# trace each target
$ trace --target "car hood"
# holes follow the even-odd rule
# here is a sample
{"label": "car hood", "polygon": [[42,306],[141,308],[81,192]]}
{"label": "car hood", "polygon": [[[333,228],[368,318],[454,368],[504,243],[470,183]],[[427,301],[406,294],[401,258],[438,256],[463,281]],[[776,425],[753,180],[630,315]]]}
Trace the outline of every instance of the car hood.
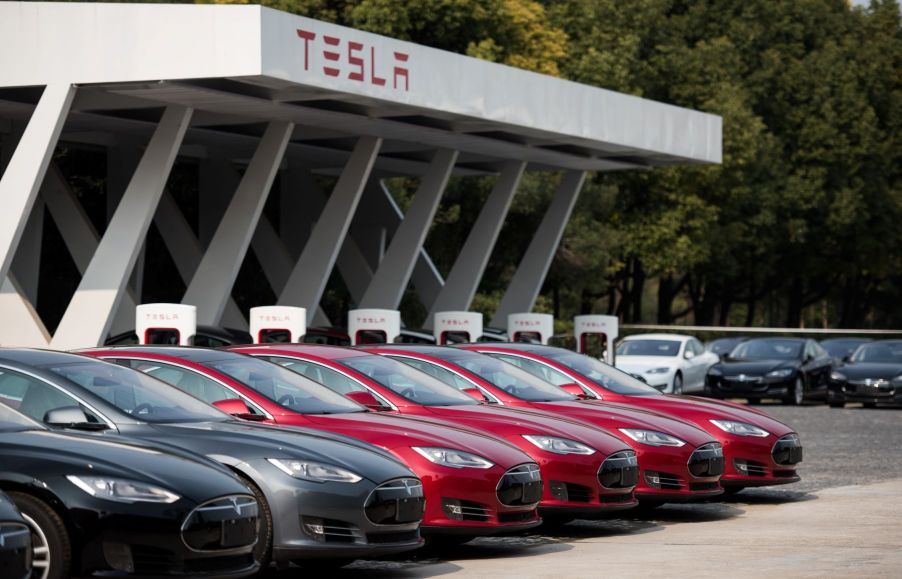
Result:
{"label": "car hood", "polygon": [[850,380],[878,379],[891,380],[902,374],[902,365],[889,363],[875,363],[865,362],[863,363],[852,363],[846,364],[837,369],[837,372],[843,374]]}
{"label": "car hood", "polygon": [[737,405],[713,403],[707,399],[688,396],[673,397],[669,396],[650,396],[639,399],[638,403],[642,408],[673,416],[681,420],[688,421],[719,438],[726,434],[717,427],[710,423],[710,420],[724,420],[745,422],[764,429],[779,437],[794,431],[789,426],[763,413],[747,409]]}
{"label": "car hood", "polygon": [[122,438],[103,434],[85,435],[36,430],[23,432],[0,434],[0,445],[3,449],[4,460],[0,465],[0,479],[16,478],[16,473],[6,470],[15,468],[21,473],[40,481],[49,474],[64,477],[68,475],[88,475],[117,477],[160,486],[198,503],[221,496],[232,494],[247,494],[248,490],[240,481],[222,468],[201,463],[186,457],[184,452],[172,454],[145,444],[127,444]]}
{"label": "car hood", "polygon": [[611,430],[621,428],[652,430],[675,436],[695,447],[716,441],[711,435],[687,422],[650,411],[641,410],[631,406],[608,402],[586,401],[557,402],[541,403],[540,408],[561,412],[569,418],[588,421],[595,425]]}
{"label": "car hood", "polygon": [[797,369],[800,362],[792,360],[756,360],[754,361],[733,361],[720,363],[717,368],[721,370],[724,376],[735,376],[742,374],[753,376],[761,376],[771,371],[779,369],[788,368]]}
{"label": "car hood", "polygon": [[674,368],[678,366],[680,358],[672,356],[620,356],[615,359],[615,367],[626,372],[631,372],[642,373],[650,369],[661,367]]}
{"label": "car hood", "polygon": [[356,413],[344,415],[307,415],[310,422],[334,432],[361,438],[369,443],[391,450],[406,447],[419,446],[449,448],[461,450],[477,454],[505,468],[509,468],[532,460],[524,453],[510,444],[476,431],[456,427],[456,425],[437,419],[381,414]]}
{"label": "car hood", "polygon": [[630,449],[623,441],[599,428],[590,426],[580,422],[563,419],[558,413],[524,408],[512,408],[484,405],[478,406],[434,407],[428,409],[441,418],[454,421],[469,427],[483,430],[497,436],[511,437],[527,434],[535,434],[561,437],[584,443],[606,455]]}
{"label": "car hood", "polygon": [[127,430],[123,428],[124,434],[151,441],[156,444],[165,444],[188,449],[222,463],[231,464],[260,459],[293,459],[320,462],[351,470],[375,483],[394,478],[415,476],[410,470],[386,451],[356,439],[339,434],[317,430],[294,428],[289,430],[279,427],[234,421],[221,422],[170,424],[141,424]]}

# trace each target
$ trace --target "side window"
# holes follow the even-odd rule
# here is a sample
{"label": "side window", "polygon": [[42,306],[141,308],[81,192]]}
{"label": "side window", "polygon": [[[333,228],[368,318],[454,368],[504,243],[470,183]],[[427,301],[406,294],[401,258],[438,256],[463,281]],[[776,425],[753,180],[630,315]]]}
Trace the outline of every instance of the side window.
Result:
{"label": "side window", "polygon": [[689,342],[690,345],[694,354],[694,355],[698,356],[704,353],[704,348],[698,340],[693,338]]}
{"label": "side window", "polygon": [[536,361],[524,358],[502,354],[492,354],[497,358],[517,366],[535,376],[551,383],[556,386],[573,383],[573,379],[558,371]]}
{"label": "side window", "polygon": [[432,363],[417,359],[403,357],[387,356],[390,358],[404,363],[418,370],[430,375],[459,390],[463,390],[475,387],[475,385],[451,371]]}
{"label": "side window", "polygon": [[100,423],[101,421],[75,399],[62,391],[42,381],[26,375],[4,369],[0,371],[0,400],[24,414],[41,423],[48,411],[66,407],[79,407],[85,412],[90,422]]}
{"label": "side window", "polygon": [[352,379],[332,369],[313,363],[301,360],[285,358],[275,356],[269,357],[261,355],[261,358],[280,365],[319,383],[342,395],[352,392],[368,392],[368,390]]}
{"label": "side window", "polygon": [[173,365],[155,361],[126,359],[111,360],[124,366],[140,371],[175,387],[209,404],[222,400],[239,398],[239,395],[213,380],[193,371]]}

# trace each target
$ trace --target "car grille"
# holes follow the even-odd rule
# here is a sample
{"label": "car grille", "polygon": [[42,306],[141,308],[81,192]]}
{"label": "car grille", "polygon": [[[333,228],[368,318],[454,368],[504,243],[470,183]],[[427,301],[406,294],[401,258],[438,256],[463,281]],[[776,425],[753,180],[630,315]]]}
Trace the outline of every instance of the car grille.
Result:
{"label": "car grille", "polygon": [[709,482],[707,483],[689,483],[689,490],[698,492],[703,491],[711,491],[716,490],[720,488],[719,482]]}
{"label": "car grille", "polygon": [[451,498],[442,498],[442,504],[443,510],[450,519],[461,521],[469,521],[486,522],[491,520],[494,515],[493,510],[479,503]]}
{"label": "car grille", "polygon": [[135,572],[136,574],[162,574],[171,572],[180,567],[181,562],[174,553],[168,550],[150,546],[138,545],[131,545],[131,551]]}
{"label": "car grille", "polygon": [[627,488],[635,486],[639,480],[639,469],[635,451],[624,451],[613,454],[606,458],[601,465],[598,472],[598,481],[605,488]]}
{"label": "car grille", "polygon": [[892,397],[894,392],[892,385],[888,380],[882,379],[875,380],[870,379],[868,380],[849,380],[844,389],[845,392],[877,397]]}
{"label": "car grille", "polygon": [[255,544],[257,538],[259,521],[257,501],[250,495],[235,495],[207,502],[196,508],[186,517],[181,530],[183,541],[191,549],[197,551],[219,551],[244,547]]}
{"label": "car grille", "polygon": [[593,495],[593,491],[589,487],[561,481],[550,481],[549,485],[550,487],[552,496],[557,500],[565,502],[591,502]]}
{"label": "car grille", "polygon": [[795,434],[789,434],[780,438],[774,445],[772,452],[772,457],[775,463],[779,465],[795,465],[803,460],[803,452],[801,443],[799,437]]}
{"label": "car grille", "polygon": [[496,494],[500,502],[505,505],[512,506],[535,504],[541,499],[542,491],[542,480],[538,465],[534,463],[528,463],[511,468],[501,478],[496,488]]}
{"label": "car grille", "polygon": [[769,473],[767,466],[759,462],[737,458],[733,460],[735,470],[741,474],[745,474],[749,476],[762,477],[766,477]]}
{"label": "car grille", "polygon": [[418,479],[412,478],[404,478],[387,482],[374,489],[370,494],[365,503],[365,512],[368,519],[373,523],[379,525],[388,525],[414,523],[421,520],[425,509],[425,500],[422,483]]}
{"label": "car grille", "polygon": [[691,474],[696,477],[711,477],[723,475],[725,466],[724,464],[723,449],[719,443],[709,443],[699,447],[693,452],[688,461],[688,467]]}
{"label": "car grille", "polygon": [[340,520],[324,519],[317,517],[301,517],[302,527],[306,533],[318,541],[329,543],[356,543],[364,541],[364,535],[356,526]]}

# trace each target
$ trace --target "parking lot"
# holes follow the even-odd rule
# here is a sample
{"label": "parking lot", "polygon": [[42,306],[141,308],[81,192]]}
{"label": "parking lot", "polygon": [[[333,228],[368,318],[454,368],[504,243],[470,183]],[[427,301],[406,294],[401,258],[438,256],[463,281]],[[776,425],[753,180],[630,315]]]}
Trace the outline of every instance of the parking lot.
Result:
{"label": "parking lot", "polygon": [[[797,428],[805,446],[802,482],[784,487],[748,490],[722,501],[688,505],[670,505],[645,513],[625,513],[616,519],[574,522],[553,531],[545,530],[514,537],[482,538],[460,547],[418,553],[417,557],[386,561],[360,561],[336,573],[337,577],[433,577],[458,573],[474,577],[632,576],[657,577],[682,575],[705,576],[760,576],[768,574],[784,577],[847,576],[897,576],[902,560],[898,547],[902,542],[902,454],[902,411],[890,409],[867,410],[851,406],[841,411],[817,404],[797,408],[764,404],[764,410]],[[286,570],[277,577],[301,576],[300,570]]]}

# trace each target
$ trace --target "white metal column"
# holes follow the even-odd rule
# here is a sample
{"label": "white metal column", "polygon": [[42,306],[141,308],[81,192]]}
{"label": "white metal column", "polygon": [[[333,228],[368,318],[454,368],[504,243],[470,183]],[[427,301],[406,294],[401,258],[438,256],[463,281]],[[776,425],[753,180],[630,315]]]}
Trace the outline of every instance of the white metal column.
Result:
{"label": "white metal column", "polygon": [[245,256],[294,127],[292,123],[278,121],[269,124],[239,185],[183,298],[182,303],[197,305],[197,323],[214,325],[218,324]]}
{"label": "white metal column", "polygon": [[0,277],[0,281],[6,277],[34,203],[75,93],[74,86],[67,84],[47,85],[0,180]]}
{"label": "white metal column", "polygon": [[427,317],[426,327],[431,328],[434,313],[444,311],[467,311],[478,288],[526,166],[525,162],[511,161],[504,165],[483,208],[473,226],[438,296],[433,304]]}
{"label": "white metal column", "polygon": [[166,108],[123,197],[63,317],[51,343],[55,349],[68,349],[97,345],[103,341],[124,292],[125,285],[144,240],[192,115],[192,108],[172,105]]}
{"label": "white metal column", "polygon": [[360,138],[308,240],[302,253],[293,270],[285,287],[279,297],[278,305],[296,305],[307,309],[309,322],[317,307],[359,202],[364,186],[368,179],[382,143],[382,138],[366,136]]}
{"label": "white metal column", "polygon": [[585,179],[586,171],[569,171],[564,174],[558,189],[500,303],[490,325],[497,327],[506,327],[508,314],[521,313],[531,311],[553,259]]}
{"label": "white metal column", "polygon": [[373,308],[396,309],[400,303],[423,245],[458,156],[458,151],[444,149],[437,151],[421,181],[413,201],[402,222],[395,233],[390,244],[361,301],[358,308]]}

